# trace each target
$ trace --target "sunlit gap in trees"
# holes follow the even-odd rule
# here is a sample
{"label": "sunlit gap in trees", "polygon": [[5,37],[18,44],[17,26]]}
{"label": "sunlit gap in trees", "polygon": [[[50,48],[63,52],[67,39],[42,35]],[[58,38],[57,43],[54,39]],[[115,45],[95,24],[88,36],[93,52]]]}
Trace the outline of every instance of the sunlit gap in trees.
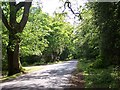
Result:
{"label": "sunlit gap in trees", "polygon": [[[64,10],[65,16],[65,22],[68,22],[72,24],[72,25],[76,25],[80,23],[81,22],[80,18],[74,15],[68,7],[65,8],[64,5],[66,1],[67,0],[33,0],[32,3],[32,7],[38,7],[42,8],[42,11],[49,14],[50,16],[54,16],[54,13],[63,13],[63,9]],[[76,13],[80,12],[81,14],[82,10],[82,9],[85,5],[85,3],[89,0],[69,0],[70,3],[71,1],[71,7],[75,13]],[[16,0],[17,2],[17,3],[25,1],[26,0]]]}
{"label": "sunlit gap in trees", "polygon": [[[66,1],[67,0],[33,0],[32,5],[34,7],[38,7],[42,8],[42,11],[49,14],[50,16],[54,16],[54,13],[61,13],[62,15],[64,9],[64,13],[66,13],[65,17],[65,21],[68,22],[69,22],[73,25],[77,24],[81,22],[79,19],[79,17],[77,17],[72,13],[68,7],[65,8],[64,5]],[[84,7],[86,2],[88,1],[86,0],[69,0],[70,3],[71,1],[71,7],[75,13],[81,12],[83,7]]]}
{"label": "sunlit gap in trees", "polygon": [[[74,26],[74,32],[73,32],[74,34],[76,30],[76,26],[79,25],[80,22],[81,24],[82,16],[81,17],[77,15],[73,14],[75,13],[79,13],[81,16],[82,9],[84,8],[85,4],[87,1],[88,0],[69,0],[70,4],[71,2],[71,7],[70,8],[66,6],[65,5],[66,0],[48,0],[50,1],[46,0],[33,0],[34,4],[33,2],[34,5],[32,6],[38,7],[38,6],[42,8],[42,11],[47,13],[51,16],[54,16],[54,13],[58,13],[66,15],[65,16],[65,22],[69,22],[70,24]],[[72,8],[73,12],[71,10]]]}
{"label": "sunlit gap in trees", "polygon": [[84,4],[88,1],[86,0],[62,0],[62,4],[58,9],[57,7],[56,12],[65,14],[65,21],[71,23],[73,25],[78,25],[81,21],[81,16],[82,8],[86,5]]}

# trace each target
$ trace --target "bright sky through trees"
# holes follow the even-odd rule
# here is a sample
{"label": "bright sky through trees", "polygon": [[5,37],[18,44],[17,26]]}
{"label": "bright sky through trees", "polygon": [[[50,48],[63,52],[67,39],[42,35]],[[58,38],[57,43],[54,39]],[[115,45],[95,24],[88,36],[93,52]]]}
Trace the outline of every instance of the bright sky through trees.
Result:
{"label": "bright sky through trees", "polygon": [[[33,0],[33,6],[39,5],[38,6],[42,7],[43,12],[45,12],[52,16],[53,16],[53,14],[55,11],[61,13],[62,13],[62,12],[64,9],[64,3],[66,0],[61,1],[63,0]],[[69,0],[71,3],[72,7],[75,12],[79,12],[77,11],[79,7],[80,6],[84,6],[85,2],[87,2],[87,0]],[[75,20],[76,22],[76,19],[72,13],[71,11],[70,13],[70,11],[67,7],[65,11],[66,12],[68,13],[68,17],[65,19],[72,24],[74,23]]]}
{"label": "bright sky through trees", "polygon": [[[38,6],[42,8],[42,11],[47,13],[51,16],[53,16],[54,11],[55,12],[59,13],[63,13],[62,12],[64,9],[64,4],[66,0],[33,0],[32,6],[34,7]],[[79,6],[84,6],[85,4],[88,0],[68,0],[71,2],[72,8],[74,11],[74,12],[78,12],[78,8],[79,10],[80,12],[81,10],[81,8],[79,9]],[[75,17],[71,11],[67,8],[66,7],[65,12],[67,12],[67,14],[66,21],[71,23],[72,24],[78,23],[79,22],[77,17]],[[24,0],[16,0],[17,2],[17,3],[21,1],[26,1]],[[4,1],[8,1],[9,0],[4,0]],[[13,0],[10,0],[11,1]]]}
{"label": "bright sky through trees", "polygon": [[[43,11],[49,13],[51,16],[53,14],[56,9],[63,5],[64,5],[65,0],[63,0],[63,3],[62,0],[33,0],[34,4],[35,2],[34,6],[36,3],[40,3],[38,4],[42,3],[43,9]],[[75,3],[78,8],[78,5],[82,5],[82,7],[87,0],[70,0],[68,1],[72,2],[73,5],[76,6],[74,5]]]}
{"label": "bright sky through trees", "polygon": [[[54,11],[55,12],[59,13],[63,13],[62,12],[64,9],[64,4],[66,0],[33,0],[32,6],[34,7],[38,6],[42,8],[43,12],[45,12],[49,14],[51,16],[53,16]],[[81,12],[81,9],[79,9],[79,6],[84,6],[85,4],[88,0],[68,0],[71,2],[72,8],[75,12],[78,12],[78,8]],[[77,17],[75,17],[71,11],[67,8],[66,7],[65,12],[67,12],[67,14],[66,21],[71,23],[72,24],[78,23],[79,22]],[[26,1],[24,0],[16,0],[18,4],[19,1]]]}

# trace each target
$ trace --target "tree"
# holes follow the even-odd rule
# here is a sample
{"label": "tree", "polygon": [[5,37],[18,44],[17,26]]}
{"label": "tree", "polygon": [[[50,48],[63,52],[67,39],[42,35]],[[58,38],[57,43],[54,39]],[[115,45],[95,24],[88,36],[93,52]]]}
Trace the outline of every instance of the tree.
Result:
{"label": "tree", "polygon": [[87,3],[86,6],[88,8],[83,8],[82,13],[83,19],[84,19],[77,27],[75,33],[75,37],[74,41],[76,50],[75,49],[76,53],[76,57],[79,58],[85,58],[87,60],[96,60],[96,56],[97,58],[99,54],[99,44],[98,46],[99,42],[99,32],[98,30],[93,23],[93,11],[90,7],[89,9],[89,3]]}
{"label": "tree", "polygon": [[[20,34],[23,30],[27,22],[29,14],[29,10],[32,2],[32,0],[31,0],[28,2],[27,0],[24,2],[19,2],[17,5],[16,2],[15,0],[13,2],[9,2],[9,22],[8,20],[8,16],[7,18],[2,7],[0,7],[0,11],[2,11],[2,21],[9,32],[9,42],[7,47],[7,51],[8,65],[8,76],[21,72],[22,68],[21,63],[20,65],[19,52],[19,44],[21,40],[20,41],[19,32]],[[17,22],[17,12],[23,7],[24,7],[24,11],[22,16],[22,20],[21,18],[20,22]]]}
{"label": "tree", "polygon": [[94,16],[93,14],[94,18],[95,24],[98,28],[100,32],[100,55],[103,63],[106,68],[106,65],[108,65],[108,66],[112,64],[117,65],[119,65],[120,59],[120,32],[119,34],[120,30],[120,21],[119,23],[120,17],[120,2],[108,2],[104,3],[100,2],[98,3],[94,3],[91,5],[94,11]]}
{"label": "tree", "polygon": [[[73,29],[71,25],[70,26],[68,22],[67,24],[64,20],[64,16],[62,14],[56,13],[55,12],[55,16],[52,21],[50,26],[51,30],[48,35],[45,36],[45,40],[46,38],[48,42],[48,47],[46,48],[45,49],[43,53],[44,58],[45,58],[46,63],[49,62],[53,62],[61,59],[64,60],[66,59],[64,58],[63,57],[65,56],[62,57],[63,54],[62,54],[65,49],[67,50],[66,47],[67,49],[70,45],[70,40],[72,32]],[[66,56],[67,59],[68,55],[68,53]]]}
{"label": "tree", "polygon": [[51,20],[49,16],[47,14],[43,13],[41,9],[36,7],[32,7],[30,11],[30,13],[28,21],[25,28],[24,27],[24,31],[23,31],[21,36],[22,40],[20,44],[20,54],[22,57],[32,55],[42,55],[42,53],[47,46],[48,46],[47,43],[48,43],[46,39],[43,38],[47,35],[48,35],[51,30],[50,29],[49,23],[50,24],[51,24]]}

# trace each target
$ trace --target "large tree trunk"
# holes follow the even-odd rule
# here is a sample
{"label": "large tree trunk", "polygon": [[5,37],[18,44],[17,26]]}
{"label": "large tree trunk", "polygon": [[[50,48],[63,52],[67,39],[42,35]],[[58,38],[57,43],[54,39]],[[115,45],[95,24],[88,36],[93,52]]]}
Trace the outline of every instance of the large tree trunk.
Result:
{"label": "large tree trunk", "polygon": [[[29,10],[32,3],[32,0],[25,0],[25,2],[19,2],[17,5],[16,0],[11,1],[13,2],[9,2],[10,10],[9,20],[8,22],[7,18],[4,13],[2,8],[0,6],[0,11],[2,11],[2,21],[6,27],[9,31],[9,41],[7,49],[8,63],[8,74],[9,76],[17,73],[21,72],[21,68],[22,70],[19,58],[19,46],[20,40],[18,35],[17,37],[17,34],[22,32],[27,22],[29,14]],[[17,13],[23,6],[24,8],[24,10],[22,18],[20,22],[18,23],[16,19],[17,15]],[[8,11],[7,9],[6,13]]]}
{"label": "large tree trunk", "polygon": [[9,37],[9,43],[7,49],[8,63],[8,76],[21,72],[21,68],[22,70],[19,57],[19,46],[20,40],[17,35],[13,34],[10,34]]}

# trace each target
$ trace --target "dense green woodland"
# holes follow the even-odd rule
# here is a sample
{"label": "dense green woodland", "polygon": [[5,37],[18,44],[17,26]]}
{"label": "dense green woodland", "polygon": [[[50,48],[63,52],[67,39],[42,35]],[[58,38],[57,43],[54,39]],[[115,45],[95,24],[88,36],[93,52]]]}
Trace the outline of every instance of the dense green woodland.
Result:
{"label": "dense green woodland", "polygon": [[[8,30],[4,24],[2,26],[2,64],[3,74],[6,74],[6,71],[10,71],[8,69],[9,64],[8,62],[7,49],[9,45],[10,39],[10,34],[15,35],[16,38],[20,40],[19,45],[20,45],[19,50],[19,58],[21,63],[21,67],[24,66],[37,65],[41,65],[51,63],[58,61],[61,61],[74,59],[78,59],[78,72],[82,69],[84,76],[85,74],[86,87],[107,87],[111,88],[120,87],[119,82],[120,84],[120,71],[119,73],[120,67],[120,2],[99,2],[101,3],[95,2],[97,3],[86,3],[86,5],[82,10],[81,15],[83,19],[82,19],[80,24],[75,27],[69,23],[65,21],[65,17],[66,15],[62,13],[54,13],[54,16],[52,17],[45,13],[43,13],[40,7],[31,7],[30,10],[28,19],[23,31],[21,32],[13,33],[11,34],[11,30]],[[9,3],[3,3],[3,8],[6,18],[10,18],[10,10],[15,10],[13,9],[8,9],[11,8],[8,4]],[[24,10],[22,7],[16,14],[16,21],[20,23]],[[13,44],[12,43],[9,49],[10,49],[14,51],[14,47],[16,46],[15,41],[16,39],[11,39]]]}

